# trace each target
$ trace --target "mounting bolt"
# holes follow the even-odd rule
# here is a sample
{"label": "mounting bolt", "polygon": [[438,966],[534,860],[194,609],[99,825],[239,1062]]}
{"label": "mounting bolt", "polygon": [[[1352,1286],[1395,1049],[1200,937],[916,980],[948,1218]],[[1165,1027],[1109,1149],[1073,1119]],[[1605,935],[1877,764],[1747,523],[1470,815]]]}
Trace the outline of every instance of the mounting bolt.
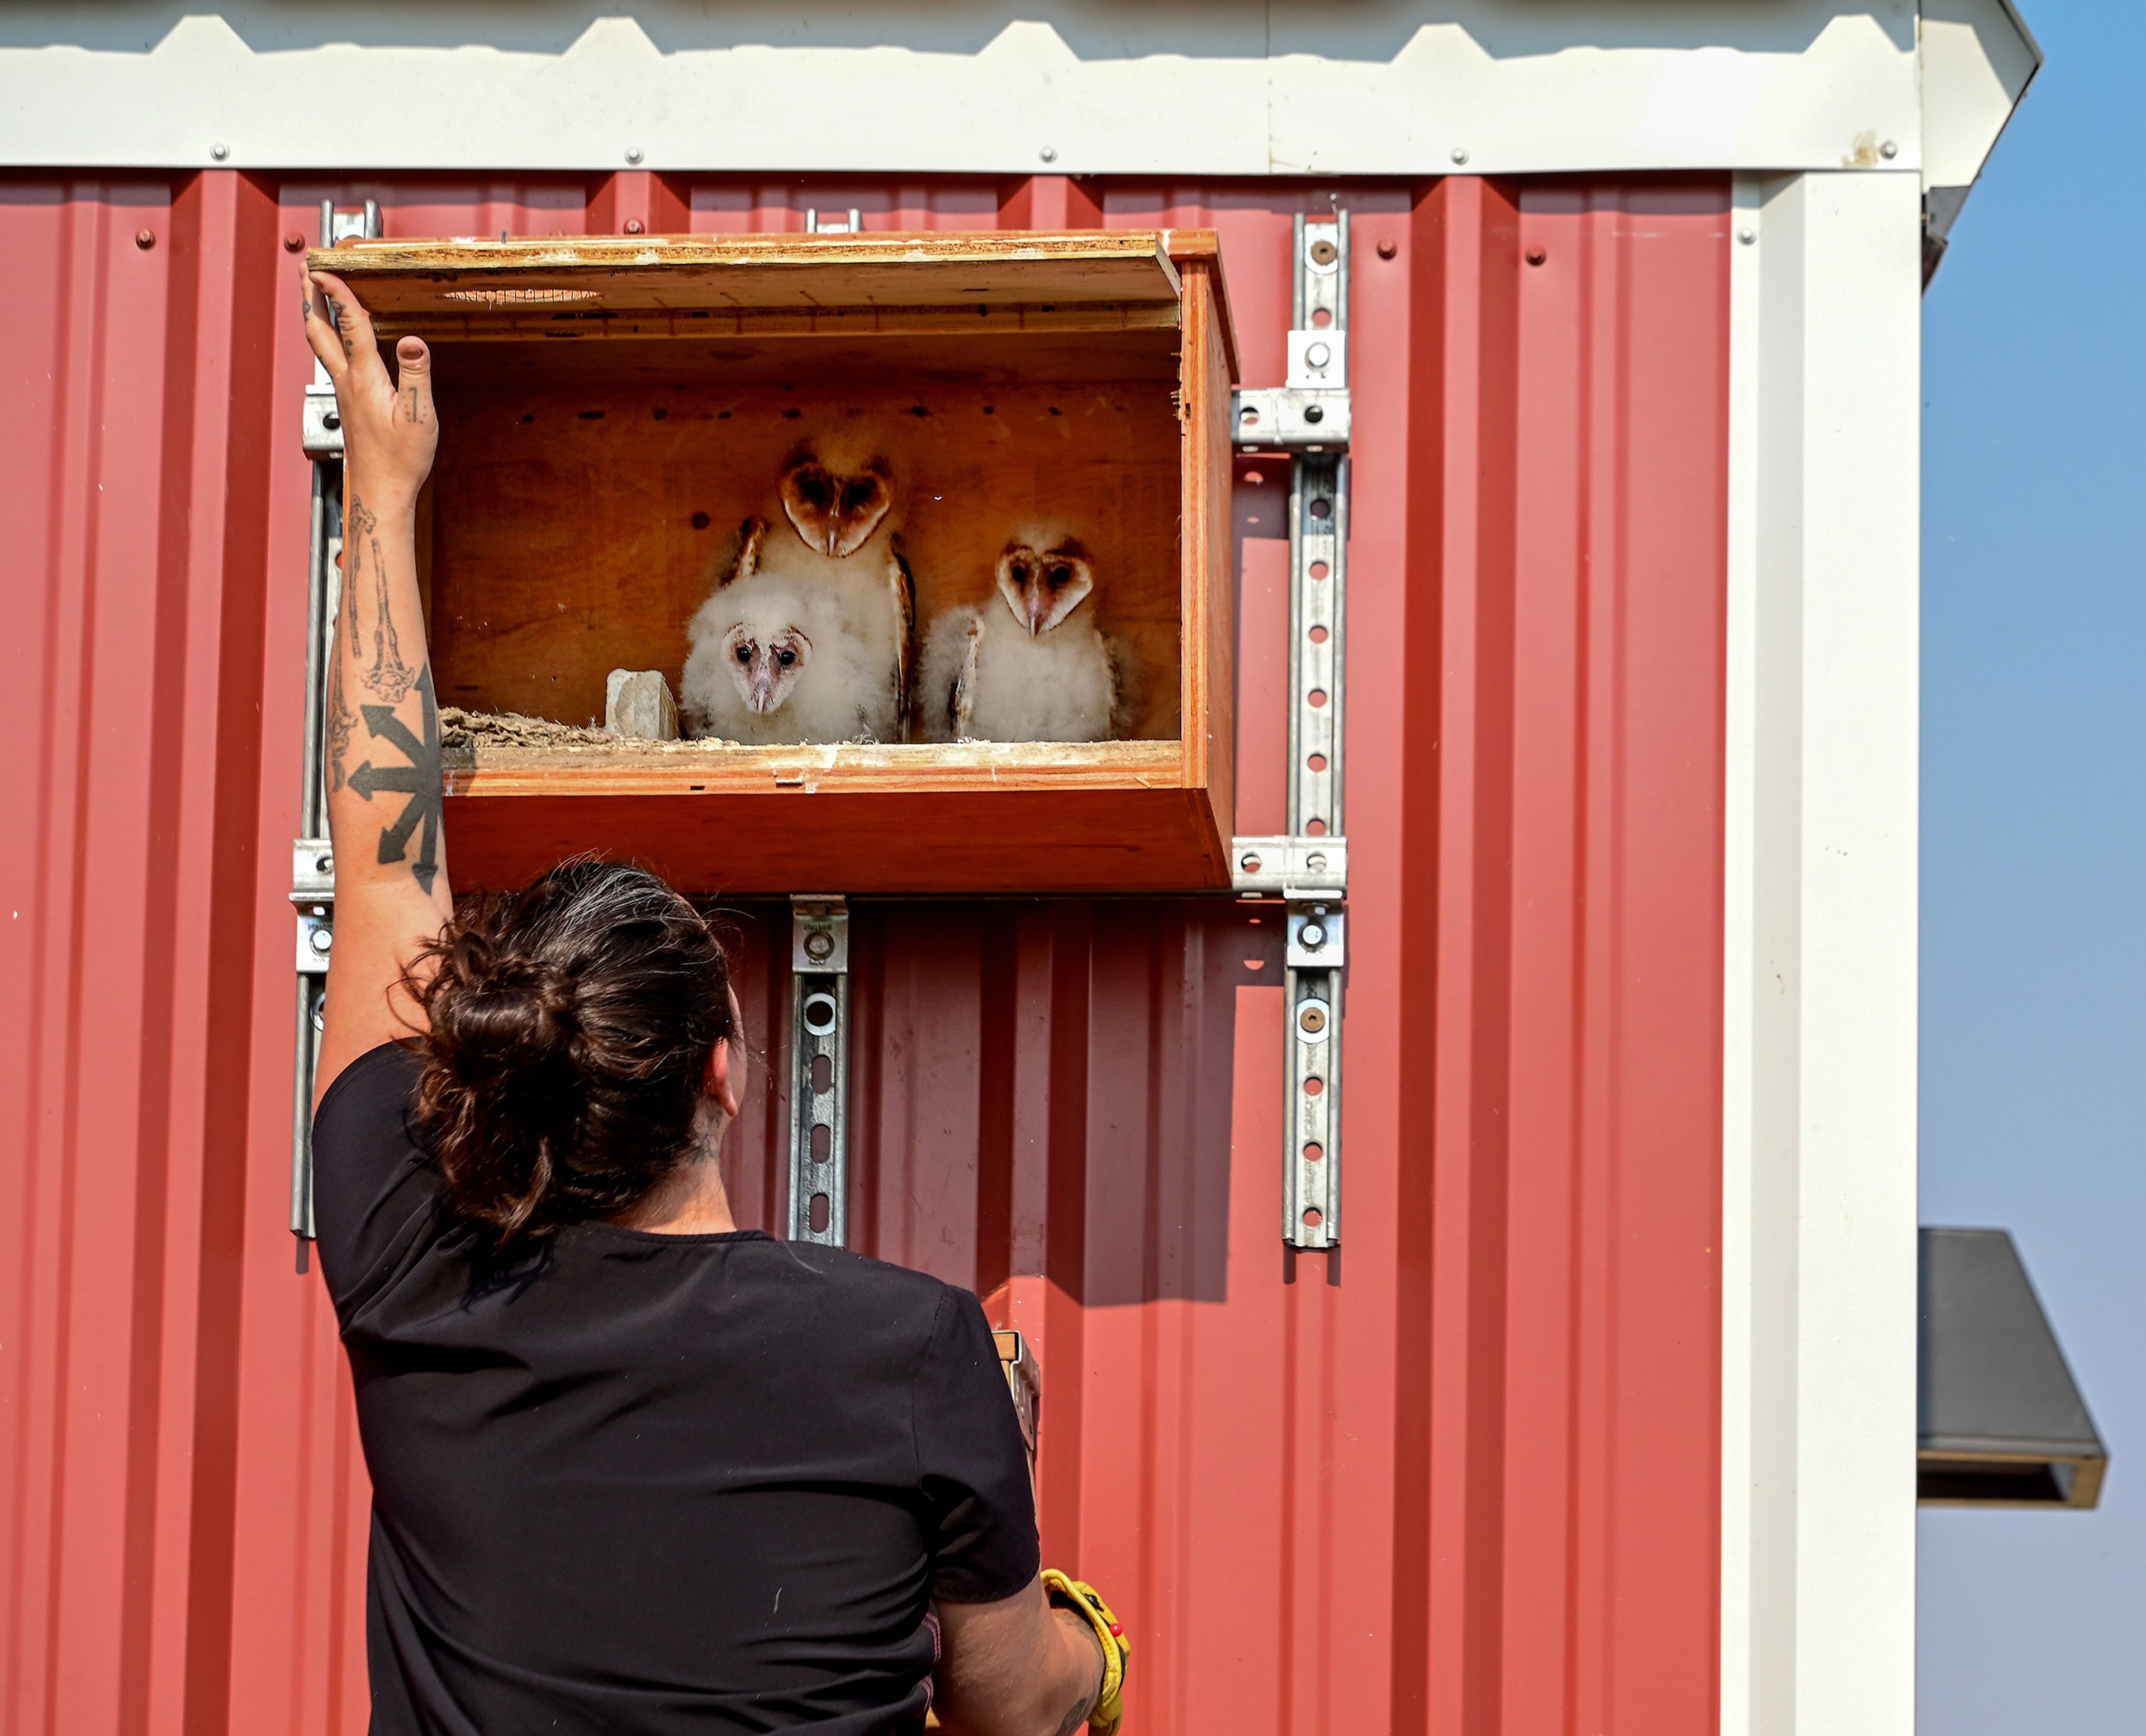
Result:
{"label": "mounting bolt", "polygon": [[1894,141],[1888,140],[1882,143],[1879,148],[1881,157],[1888,160],[1896,158],[1899,148]]}
{"label": "mounting bolt", "polygon": [[316,954],[325,955],[330,952],[332,944],[332,930],[326,926],[317,926],[309,930],[308,945]]}
{"label": "mounting bolt", "polygon": [[286,232],[282,240],[282,247],[286,252],[297,252],[302,251],[305,246],[305,237],[300,232],[292,231]]}
{"label": "mounting bolt", "polygon": [[1465,165],[1469,160],[1469,153],[1465,147],[1455,147],[1450,152],[1451,161],[1457,165]]}
{"label": "mounting bolt", "polygon": [[638,217],[627,220],[624,226],[624,232],[630,236],[638,236],[643,232],[643,223]]}
{"label": "mounting bolt", "polygon": [[228,144],[220,141],[212,143],[210,148],[210,154],[214,161],[222,162],[229,157],[230,151]]}
{"label": "mounting bolt", "polygon": [[316,858],[316,872],[323,875],[332,874],[333,869],[333,859],[332,854],[323,854]]}
{"label": "mounting bolt", "polygon": [[630,165],[639,165],[643,160],[642,148],[636,145],[626,147],[624,152],[625,161]]}
{"label": "mounting bolt", "polygon": [[1041,161],[1049,164],[1056,161],[1058,155],[1057,148],[1054,146],[1046,144],[1041,147],[1038,153]]}
{"label": "mounting bolt", "polygon": [[1741,244],[1749,245],[1755,243],[1757,233],[1754,228],[1747,226],[1738,231],[1738,240]]}
{"label": "mounting bolt", "polygon": [[1540,267],[1546,262],[1547,254],[1546,248],[1540,245],[1533,245],[1525,249],[1525,257],[1528,264],[1532,267]]}
{"label": "mounting bolt", "polygon": [[1316,922],[1305,923],[1300,933],[1300,943],[1308,950],[1316,950],[1323,946],[1326,936],[1323,927]]}
{"label": "mounting bolt", "polygon": [[137,231],[134,238],[137,247],[146,251],[153,248],[156,243],[156,236],[153,229],[145,227]]}
{"label": "mounting bolt", "polygon": [[1396,257],[1398,250],[1397,243],[1391,238],[1380,240],[1376,246],[1376,252],[1381,259],[1390,260]]}
{"label": "mounting bolt", "polygon": [[1331,360],[1331,350],[1330,346],[1323,342],[1315,342],[1307,347],[1304,357],[1308,367],[1316,369],[1325,369]]}
{"label": "mounting bolt", "polygon": [[815,931],[805,938],[804,949],[807,955],[816,960],[824,960],[830,956],[833,950],[833,940],[827,933]]}

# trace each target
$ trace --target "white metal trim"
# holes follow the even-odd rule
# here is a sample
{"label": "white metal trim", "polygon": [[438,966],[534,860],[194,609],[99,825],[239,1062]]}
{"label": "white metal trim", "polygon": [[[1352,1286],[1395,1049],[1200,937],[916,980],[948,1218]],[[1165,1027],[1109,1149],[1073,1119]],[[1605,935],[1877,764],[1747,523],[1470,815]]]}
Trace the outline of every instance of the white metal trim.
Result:
{"label": "white metal trim", "polygon": [[646,0],[628,17],[593,2],[509,9],[447,0],[427,8],[251,0],[197,12],[42,2],[0,12],[0,157],[20,166],[212,167],[386,171],[418,168],[1228,175],[1495,173],[1919,166],[1922,131],[1914,0],[1756,0],[1699,8],[1643,0],[1545,7],[1503,0],[1377,0],[1345,7],[1301,0],[1235,8],[1170,0],[1130,8],[1101,0],[1051,7],[1048,20],[1003,4],[869,7]]}
{"label": "white metal trim", "polygon": [[1739,176],[1733,183],[1729,312],[1724,734],[1723,1165],[1721,1195],[1720,1713],[1720,1736],[1754,1736],[1753,1692],[1758,1674],[1753,1575],[1758,1496],[1753,1460],[1754,1309],[1751,1097],[1752,987],[1754,980],[1754,834],[1758,777],[1754,761],[1759,347],[1759,267],[1764,184],[1757,177]]}
{"label": "white metal trim", "polygon": [[1912,1730],[1914,1709],[1920,202],[1912,182],[1834,172],[1738,182],[1732,274],[1724,956],[1721,1729],[1724,1736]]}
{"label": "white metal trim", "polygon": [[1919,36],[1924,141],[1923,177],[1924,187],[1963,188],[1972,186],[2044,61],[2040,47],[2011,0],[1923,0]]}

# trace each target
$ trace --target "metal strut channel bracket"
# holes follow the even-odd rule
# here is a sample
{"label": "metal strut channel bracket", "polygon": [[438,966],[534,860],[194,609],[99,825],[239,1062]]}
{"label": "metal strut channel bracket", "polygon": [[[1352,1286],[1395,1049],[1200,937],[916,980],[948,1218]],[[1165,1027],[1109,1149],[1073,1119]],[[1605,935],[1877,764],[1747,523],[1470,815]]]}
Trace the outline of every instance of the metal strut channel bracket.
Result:
{"label": "metal strut channel bracket", "polygon": [[788,1234],[791,1240],[846,1246],[847,1152],[846,1121],[850,1010],[847,910],[840,896],[793,896],[791,1029],[791,1070]]}
{"label": "metal strut channel bracket", "polygon": [[[340,600],[342,480],[340,461],[344,446],[332,385],[318,362],[304,392],[302,450],[313,461],[301,821],[304,834],[294,841],[292,900],[298,918],[297,940],[297,996],[294,1060],[291,1225],[294,1235],[310,1240],[314,1233],[311,1145],[312,1104],[325,1009],[326,976],[333,938],[334,885],[322,771],[326,678]],[[331,247],[346,237],[377,237],[382,233],[378,204],[368,199],[362,212],[337,212],[331,201],[321,205],[321,242]]]}
{"label": "metal strut channel bracket", "polygon": [[1347,483],[1345,452],[1352,421],[1347,381],[1348,226],[1345,212],[1328,218],[1298,218],[1293,328],[1288,337],[1289,377],[1285,387],[1237,394],[1235,442],[1241,450],[1281,449],[1292,454],[1290,507],[1290,616],[1287,835],[1233,839],[1233,885],[1241,895],[1283,896],[1288,908],[1284,999],[1287,1011],[1283,1235],[1300,1249],[1331,1249],[1340,1243],[1340,1095],[1348,854],[1342,803]]}
{"label": "metal strut channel bracket", "polygon": [[1241,449],[1320,452],[1346,451],[1352,432],[1346,330],[1347,225],[1345,212],[1330,218],[1296,219],[1297,260],[1295,319],[1287,340],[1287,380],[1282,387],[1240,389],[1232,394],[1235,444]]}

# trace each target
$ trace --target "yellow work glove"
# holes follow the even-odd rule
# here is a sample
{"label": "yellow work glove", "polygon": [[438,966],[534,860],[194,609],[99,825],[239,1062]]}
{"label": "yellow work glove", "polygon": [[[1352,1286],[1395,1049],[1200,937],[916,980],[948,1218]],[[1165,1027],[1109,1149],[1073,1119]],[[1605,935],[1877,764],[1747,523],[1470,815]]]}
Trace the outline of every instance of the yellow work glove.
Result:
{"label": "yellow work glove", "polygon": [[1126,1660],[1130,1648],[1115,1615],[1092,1586],[1054,1569],[1045,1569],[1041,1574],[1049,1602],[1055,1607],[1068,1609],[1080,1615],[1095,1633],[1104,1656],[1105,1669],[1101,1688],[1088,1721],[1097,1736],[1115,1736],[1123,1716],[1122,1697]]}

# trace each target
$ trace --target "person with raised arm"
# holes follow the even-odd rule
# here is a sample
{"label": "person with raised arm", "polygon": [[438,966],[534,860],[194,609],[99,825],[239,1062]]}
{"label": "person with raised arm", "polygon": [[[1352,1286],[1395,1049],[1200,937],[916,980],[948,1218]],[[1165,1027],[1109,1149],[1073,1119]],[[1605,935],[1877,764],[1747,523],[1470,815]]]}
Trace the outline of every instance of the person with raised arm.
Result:
{"label": "person with raised arm", "polygon": [[721,939],[690,900],[638,867],[576,858],[517,893],[456,905],[442,830],[440,730],[417,581],[415,514],[439,439],[427,346],[403,337],[391,373],[365,310],[338,277],[303,277],[304,327],[336,390],[347,453],[345,570],[329,664],[323,742],[337,914],[317,1086],[313,1140],[319,1258],[348,1354],[373,1497],[367,1617],[374,1736],[499,1736],[523,1731],[636,1736],[811,1729],[842,1736],[921,1729],[928,1714],[966,1736],[1058,1736],[1117,1727],[1127,1645],[1109,1608],[1084,1584],[1041,1569],[1026,1452],[981,1306],[967,1291],[841,1250],[780,1242],[733,1221],[717,1155],[743,1075],[739,1014]]}

